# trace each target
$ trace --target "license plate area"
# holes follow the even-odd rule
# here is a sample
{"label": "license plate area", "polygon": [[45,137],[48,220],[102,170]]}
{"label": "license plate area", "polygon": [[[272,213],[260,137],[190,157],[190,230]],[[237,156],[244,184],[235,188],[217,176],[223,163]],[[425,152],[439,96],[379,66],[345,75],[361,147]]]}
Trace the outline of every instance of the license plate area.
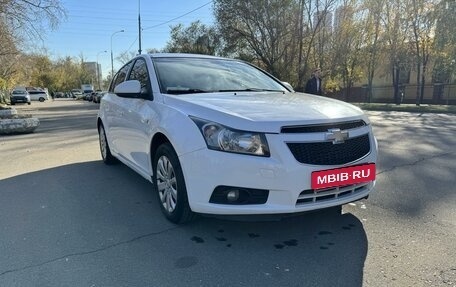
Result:
{"label": "license plate area", "polygon": [[367,182],[375,180],[376,171],[376,167],[375,163],[370,163],[366,164],[340,168],[317,171],[312,172],[311,177],[311,189],[322,189],[330,187],[334,187],[343,186]]}

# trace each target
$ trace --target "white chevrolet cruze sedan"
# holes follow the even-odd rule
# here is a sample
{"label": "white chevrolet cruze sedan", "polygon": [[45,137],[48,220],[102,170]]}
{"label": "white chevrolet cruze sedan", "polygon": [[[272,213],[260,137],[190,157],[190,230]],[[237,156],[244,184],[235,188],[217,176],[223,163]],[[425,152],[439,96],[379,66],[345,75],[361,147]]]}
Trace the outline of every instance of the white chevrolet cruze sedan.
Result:
{"label": "white chevrolet cruze sedan", "polygon": [[295,213],[332,207],[340,213],[341,205],[367,197],[375,183],[375,165],[377,158],[377,144],[369,120],[360,109],[347,103],[324,97],[294,92],[291,87],[251,64],[238,60],[199,55],[179,54],[152,54],[138,56],[122,67],[113,78],[109,91],[102,99],[98,117],[98,127],[101,153],[104,163],[110,164],[119,160],[155,185],[160,207],[167,219],[175,223],[190,221],[196,213],[227,215],[275,214]]}

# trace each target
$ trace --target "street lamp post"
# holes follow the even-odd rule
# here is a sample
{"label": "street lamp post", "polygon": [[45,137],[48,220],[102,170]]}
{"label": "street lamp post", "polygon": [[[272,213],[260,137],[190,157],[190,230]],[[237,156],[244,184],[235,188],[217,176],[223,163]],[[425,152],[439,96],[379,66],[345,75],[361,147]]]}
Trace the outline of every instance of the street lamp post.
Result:
{"label": "street lamp post", "polygon": [[113,36],[118,33],[124,32],[123,28],[122,30],[117,31],[113,33],[112,32],[111,39],[111,77],[115,76],[114,75],[113,61],[113,57],[112,42]]}
{"label": "street lamp post", "polygon": [[100,83],[100,78],[99,63],[98,58],[101,53],[107,53],[107,51],[105,50],[103,51],[101,51],[97,53],[97,63],[96,61],[97,69],[97,77],[98,89],[101,90]]}

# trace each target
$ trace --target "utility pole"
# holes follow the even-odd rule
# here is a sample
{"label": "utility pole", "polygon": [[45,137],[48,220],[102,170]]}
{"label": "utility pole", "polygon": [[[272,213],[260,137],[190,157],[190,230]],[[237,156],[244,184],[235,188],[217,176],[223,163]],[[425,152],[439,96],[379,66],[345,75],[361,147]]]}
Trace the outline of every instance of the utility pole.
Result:
{"label": "utility pole", "polygon": [[141,54],[142,50],[141,49],[141,40],[142,42],[141,35],[141,26],[140,9],[140,0],[138,0],[138,24],[139,32],[138,30],[139,34],[139,45],[138,54]]}

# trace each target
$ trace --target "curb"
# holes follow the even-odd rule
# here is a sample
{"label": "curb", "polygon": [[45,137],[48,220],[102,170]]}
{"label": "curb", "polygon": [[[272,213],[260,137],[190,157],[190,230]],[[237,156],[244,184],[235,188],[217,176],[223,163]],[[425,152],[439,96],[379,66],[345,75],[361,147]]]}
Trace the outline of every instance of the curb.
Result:
{"label": "curb", "polygon": [[8,116],[17,115],[17,110],[15,109],[1,109],[0,112],[0,117]]}
{"label": "curb", "polygon": [[0,122],[0,135],[19,134],[26,133],[30,133],[34,132],[37,127],[39,126],[40,122],[38,118],[18,118],[14,119],[1,119]]}

